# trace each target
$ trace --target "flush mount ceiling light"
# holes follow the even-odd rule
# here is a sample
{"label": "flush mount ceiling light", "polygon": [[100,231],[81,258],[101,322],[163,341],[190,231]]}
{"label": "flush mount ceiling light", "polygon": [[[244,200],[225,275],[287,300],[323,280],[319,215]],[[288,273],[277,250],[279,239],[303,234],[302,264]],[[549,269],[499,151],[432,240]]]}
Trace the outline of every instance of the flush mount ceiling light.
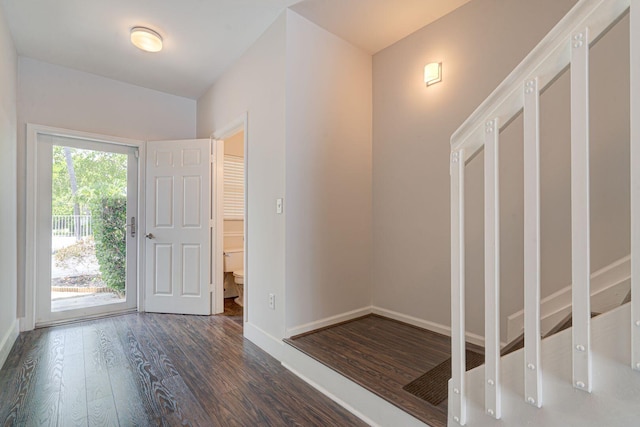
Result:
{"label": "flush mount ceiling light", "polygon": [[144,51],[149,52],[158,52],[162,49],[163,45],[162,37],[157,32],[145,27],[141,27],[133,27],[130,32],[130,38],[133,45]]}
{"label": "flush mount ceiling light", "polygon": [[436,83],[440,82],[442,79],[442,63],[440,62],[438,63],[430,63],[425,66],[424,71],[424,80],[426,85],[429,86]]}

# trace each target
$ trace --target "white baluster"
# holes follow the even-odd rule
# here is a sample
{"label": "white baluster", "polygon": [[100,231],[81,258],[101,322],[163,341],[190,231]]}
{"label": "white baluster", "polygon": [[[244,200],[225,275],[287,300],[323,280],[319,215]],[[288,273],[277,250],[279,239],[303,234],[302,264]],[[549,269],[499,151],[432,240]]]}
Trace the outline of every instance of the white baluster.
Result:
{"label": "white baluster", "polygon": [[451,314],[452,376],[448,404],[449,418],[461,425],[466,424],[466,389],[465,378],[466,372],[465,349],[465,276],[464,237],[464,150],[452,151],[450,164],[451,178]]}
{"label": "white baluster", "polygon": [[540,329],[540,147],[540,112],[539,105],[540,95],[537,78],[525,81],[524,90],[524,289],[525,311],[525,346],[524,350],[525,390],[525,401],[537,407],[542,407],[542,379],[540,353],[541,334]]}
{"label": "white baluster", "polygon": [[573,367],[573,383],[574,387],[591,393],[592,385],[590,331],[590,242],[589,165],[589,38],[588,27],[581,31],[573,34],[570,41],[571,45],[571,206],[572,228],[572,265]]}
{"label": "white baluster", "polygon": [[485,349],[485,410],[487,414],[497,419],[501,418],[500,346],[500,233],[499,194],[499,133],[498,118],[486,123],[485,130],[484,170],[485,224]]}

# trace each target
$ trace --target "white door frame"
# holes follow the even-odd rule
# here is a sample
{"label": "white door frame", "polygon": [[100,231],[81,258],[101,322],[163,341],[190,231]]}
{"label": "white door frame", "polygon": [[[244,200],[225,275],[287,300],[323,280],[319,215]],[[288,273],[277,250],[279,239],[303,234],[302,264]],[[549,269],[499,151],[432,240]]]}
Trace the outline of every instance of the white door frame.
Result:
{"label": "white door frame", "polygon": [[[223,162],[224,146],[220,141],[230,137],[240,131],[244,131],[244,223],[243,227],[244,241],[244,283],[249,284],[248,251],[249,246],[248,225],[248,190],[249,186],[248,173],[249,152],[248,147],[248,111],[220,129],[213,132],[211,137],[215,142],[216,157],[215,173],[218,178],[216,182],[216,189],[212,188],[215,196],[215,229],[220,231],[216,232],[215,258],[212,262],[216,277],[212,303],[213,313],[220,313],[224,311],[224,270],[223,266],[224,254],[223,242],[224,228],[223,180],[219,177],[217,172],[221,167]],[[248,286],[244,286],[243,307],[243,319],[245,324],[248,320],[248,297],[250,290]]]}
{"label": "white door frame", "polygon": [[[26,179],[26,218],[25,267],[25,317],[20,319],[20,331],[26,331],[35,329],[36,307],[36,270],[37,266],[36,259],[37,250],[36,233],[36,213],[38,208],[37,191],[37,152],[36,147],[38,135],[48,135],[130,146],[138,149],[139,158],[145,158],[145,145],[144,141],[97,134],[33,124],[27,124]],[[139,161],[138,174],[138,228],[141,233],[145,230],[144,202],[145,170],[144,162]],[[144,257],[144,245],[139,244],[137,256],[138,282],[137,290],[138,310],[142,310],[142,305],[144,301],[143,289],[144,271],[140,264]]]}

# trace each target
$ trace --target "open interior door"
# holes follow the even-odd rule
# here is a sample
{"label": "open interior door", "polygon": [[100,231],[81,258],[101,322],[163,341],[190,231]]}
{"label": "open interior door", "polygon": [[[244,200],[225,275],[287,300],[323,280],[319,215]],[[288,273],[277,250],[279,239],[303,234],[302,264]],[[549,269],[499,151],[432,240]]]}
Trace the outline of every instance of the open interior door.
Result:
{"label": "open interior door", "polygon": [[211,140],[151,141],[147,143],[146,181],[145,298],[144,311],[153,312],[207,315],[211,314],[210,282],[211,238],[210,226],[211,198],[210,178],[211,170]]}

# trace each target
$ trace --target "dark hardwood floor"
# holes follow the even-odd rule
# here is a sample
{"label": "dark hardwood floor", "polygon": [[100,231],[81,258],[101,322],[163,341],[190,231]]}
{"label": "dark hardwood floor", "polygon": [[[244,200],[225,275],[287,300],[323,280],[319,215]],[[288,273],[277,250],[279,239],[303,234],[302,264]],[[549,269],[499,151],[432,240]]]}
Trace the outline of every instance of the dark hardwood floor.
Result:
{"label": "dark hardwood floor", "polygon": [[0,373],[0,426],[56,426],[171,426],[178,425],[211,426],[361,426],[363,422],[282,367],[280,363],[241,336],[242,327],[233,318],[222,316],[205,317],[155,314],[132,314],[37,330],[20,335]]}
{"label": "dark hardwood floor", "polygon": [[243,307],[239,305],[235,302],[235,298],[224,298],[224,311],[222,315],[226,316],[233,320],[237,323],[242,326],[243,324]]}
{"label": "dark hardwood floor", "polygon": [[[433,427],[442,427],[447,425],[447,400],[435,406],[403,390],[402,387],[449,358],[451,349],[449,337],[399,322],[375,315],[365,317],[285,340],[289,344],[300,350]],[[475,351],[482,350],[474,346],[469,346]]]}

